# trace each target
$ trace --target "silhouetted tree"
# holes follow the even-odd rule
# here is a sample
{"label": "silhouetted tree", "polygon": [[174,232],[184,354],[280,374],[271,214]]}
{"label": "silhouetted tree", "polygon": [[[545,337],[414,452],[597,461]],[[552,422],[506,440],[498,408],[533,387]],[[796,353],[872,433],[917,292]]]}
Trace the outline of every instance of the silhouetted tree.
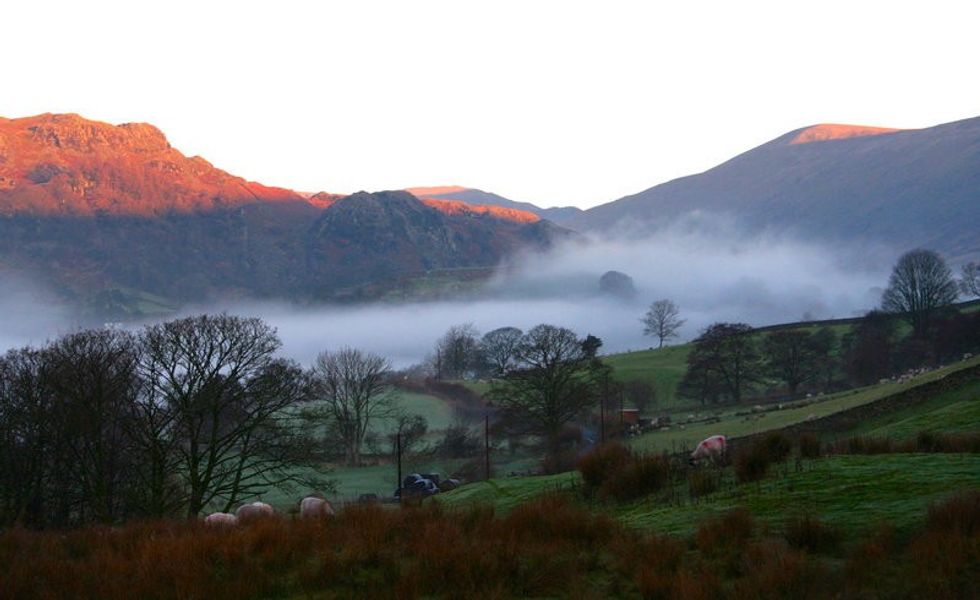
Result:
{"label": "silhouetted tree", "polygon": [[939,254],[933,251],[924,249],[916,249],[903,254],[893,269],[888,285],[882,296],[882,309],[887,312],[903,314],[913,328],[916,335],[921,335],[924,331],[930,312],[937,308],[951,304],[957,299],[958,287],[949,268]]}
{"label": "silhouetted tree", "polygon": [[770,333],[763,338],[762,351],[768,372],[773,376],[784,382],[791,393],[796,393],[799,385],[816,377],[817,373],[816,365],[819,355],[811,333],[804,330],[782,330]]}
{"label": "silhouetted tree", "polygon": [[962,266],[961,273],[961,278],[959,282],[959,287],[962,294],[967,296],[980,297],[980,264],[973,262],[968,262]]}
{"label": "silhouetted tree", "polygon": [[395,424],[394,429],[388,436],[393,455],[396,451],[399,443],[398,439],[400,435],[400,444],[403,454],[408,454],[414,451],[415,447],[422,441],[428,430],[428,423],[424,416],[415,414],[399,414],[395,419]]}
{"label": "silhouetted tree", "polygon": [[679,328],[687,321],[679,318],[679,309],[673,301],[666,299],[662,299],[651,304],[645,316],[640,320],[645,324],[644,334],[656,337],[659,343],[658,347],[662,348],[666,340],[676,338]]}
{"label": "silhouetted tree", "polygon": [[601,382],[609,370],[599,362],[589,357],[580,339],[569,329],[547,325],[538,325],[523,335],[518,348],[516,364],[499,380],[495,382],[489,394],[491,400],[505,411],[504,419],[524,425],[528,432],[542,436],[550,444],[555,440],[564,426],[596,406]]}
{"label": "silhouetted tree", "polygon": [[654,387],[649,382],[634,380],[623,383],[623,391],[626,402],[638,409],[640,413],[644,413],[656,405],[656,392]]}
{"label": "silhouetted tree", "polygon": [[830,326],[823,326],[813,333],[811,341],[816,357],[814,363],[815,377],[824,389],[830,389],[839,370],[840,362],[838,354],[839,337]]}
{"label": "silhouetted tree", "polygon": [[312,375],[314,394],[322,403],[323,414],[332,420],[344,445],[347,465],[360,466],[362,446],[371,424],[377,420],[393,416],[394,410],[386,379],[391,366],[384,357],[350,348],[344,348],[336,352],[325,352],[320,354],[314,363]]}
{"label": "silhouetted tree", "polygon": [[715,323],[706,328],[694,342],[694,347],[688,356],[688,369],[681,387],[685,394],[692,395],[705,402],[720,389],[735,402],[740,402],[745,392],[760,378],[761,364],[755,341],[752,336],[752,327],[743,323]]}
{"label": "silhouetted tree", "polygon": [[465,377],[469,371],[475,367],[479,359],[479,350],[478,333],[472,324],[453,325],[438,341],[435,350],[435,363],[436,377],[440,379],[460,379]]}
{"label": "silhouetted tree", "polygon": [[581,341],[582,349],[587,358],[592,359],[596,358],[599,350],[603,344],[602,340],[596,336],[589,334]]}
{"label": "silhouetted tree", "polygon": [[60,433],[59,452],[55,458],[66,465],[63,471],[69,478],[66,492],[76,496],[75,509],[81,522],[91,520],[103,523],[117,522],[131,513],[133,486],[140,456],[135,450],[133,436],[135,414],[133,408],[141,387],[138,378],[138,350],[131,334],[117,330],[103,329],[83,331],[62,337],[45,350],[44,358],[53,411],[51,422]]}
{"label": "silhouetted tree", "polygon": [[892,356],[894,348],[895,322],[891,315],[878,311],[869,311],[862,320],[855,325],[851,333],[845,335],[842,341],[842,353],[845,359],[845,368],[850,379],[858,385],[869,385],[892,374]]}
{"label": "silhouetted tree", "polygon": [[481,357],[491,376],[496,377],[506,373],[513,365],[516,359],[517,348],[523,333],[520,329],[513,327],[502,327],[489,332],[482,337],[479,349]]}
{"label": "silhouetted tree", "polygon": [[170,423],[157,433],[177,438],[174,448],[178,470],[186,485],[186,514],[192,517],[214,502],[226,510],[241,499],[266,488],[295,482],[297,477],[291,468],[307,456],[300,436],[289,423],[289,409],[309,398],[307,381],[297,364],[273,356],[281,344],[273,329],[258,319],[225,315],[215,316],[202,315],[168,322],[147,328],[141,337],[142,344],[141,369],[153,403],[166,412]]}
{"label": "silhouetted tree", "polygon": [[0,523],[7,525],[17,522],[27,526],[40,527],[50,522],[50,514],[56,510],[53,492],[62,491],[54,489],[56,469],[51,456],[57,451],[58,442],[53,422],[54,411],[44,362],[41,351],[29,348],[8,351],[0,360]]}

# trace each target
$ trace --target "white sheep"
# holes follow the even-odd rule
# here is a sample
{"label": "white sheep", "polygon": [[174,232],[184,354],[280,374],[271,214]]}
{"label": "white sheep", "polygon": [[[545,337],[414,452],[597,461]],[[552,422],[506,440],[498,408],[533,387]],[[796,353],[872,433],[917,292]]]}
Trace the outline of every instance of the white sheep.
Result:
{"label": "white sheep", "polygon": [[222,512],[218,512],[207,515],[204,520],[204,522],[207,526],[218,527],[231,527],[237,525],[238,519],[234,514]]}
{"label": "white sheep", "polygon": [[274,516],[275,512],[269,504],[259,501],[248,504],[244,504],[237,509],[235,515],[240,522],[244,523],[268,517]]}
{"label": "white sheep", "polygon": [[300,501],[300,518],[331,516],[335,514],[335,510],[330,502],[322,498],[315,496],[307,496]]}

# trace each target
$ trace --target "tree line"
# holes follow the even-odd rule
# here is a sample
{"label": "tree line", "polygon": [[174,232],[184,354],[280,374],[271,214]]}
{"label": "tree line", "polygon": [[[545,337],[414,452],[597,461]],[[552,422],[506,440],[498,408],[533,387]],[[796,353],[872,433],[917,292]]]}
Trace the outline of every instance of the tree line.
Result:
{"label": "tree line", "polygon": [[79,331],[62,337],[44,347],[13,349],[0,358],[0,525],[18,523],[33,527],[64,527],[88,522],[115,523],[127,519],[184,515],[192,518],[208,507],[224,510],[273,486],[321,489],[329,486],[315,468],[322,463],[324,439],[316,433],[316,420],[299,418],[318,399],[356,462],[366,423],[385,409],[387,360],[347,348],[322,354],[310,371],[276,354],[282,345],[273,328],[256,318],[203,315],[152,325],[134,333],[111,328]]}
{"label": "tree line", "polygon": [[[795,395],[802,389],[825,391],[872,384],[910,369],[950,362],[980,348],[980,313],[963,313],[949,308],[960,295],[978,295],[977,268],[972,262],[964,266],[962,277],[957,281],[941,256],[929,250],[917,249],[904,254],[896,263],[882,296],[881,307],[869,312],[853,327],[842,334],[829,326],[776,331],[761,335],[746,323],[715,323],[705,328],[695,340],[687,359],[687,371],[679,386],[679,394],[705,404],[726,401],[739,402],[749,393],[775,389],[777,395]],[[908,334],[902,331],[902,322],[908,326]]]}

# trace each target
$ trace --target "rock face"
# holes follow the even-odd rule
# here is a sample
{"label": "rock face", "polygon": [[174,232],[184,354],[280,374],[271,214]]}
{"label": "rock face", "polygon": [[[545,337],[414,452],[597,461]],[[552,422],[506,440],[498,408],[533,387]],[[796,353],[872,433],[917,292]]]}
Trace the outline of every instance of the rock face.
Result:
{"label": "rock face", "polygon": [[545,249],[563,231],[549,223],[535,219],[530,223],[476,210],[453,211],[421,201],[411,194],[401,191],[371,193],[359,192],[336,202],[318,218],[311,229],[307,244],[308,268],[315,281],[330,281],[344,286],[366,280],[376,280],[436,270],[494,266],[513,248]]}
{"label": "rock face", "polygon": [[569,232],[531,215],[443,201],[424,202],[405,192],[358,193],[348,197],[322,192],[307,198],[290,190],[263,186],[226,173],[199,157],[188,158],[172,147],[157,128],[144,124],[108,125],[72,115],[44,115],[21,119],[0,119],[0,270],[18,271],[43,280],[76,302],[120,304],[119,294],[151,294],[175,302],[223,297],[306,298],[330,299],[341,288],[414,277],[432,270],[492,267],[508,253],[524,248],[544,248]]}
{"label": "rock face", "polygon": [[301,197],[290,190],[268,187],[230,175],[199,157],[189,158],[170,146],[162,132],[152,125],[132,123],[117,126],[85,119],[75,114],[46,114],[33,117],[0,120],[0,214],[67,215],[122,215],[155,216],[171,213],[185,213],[234,207],[261,201],[302,201]]}

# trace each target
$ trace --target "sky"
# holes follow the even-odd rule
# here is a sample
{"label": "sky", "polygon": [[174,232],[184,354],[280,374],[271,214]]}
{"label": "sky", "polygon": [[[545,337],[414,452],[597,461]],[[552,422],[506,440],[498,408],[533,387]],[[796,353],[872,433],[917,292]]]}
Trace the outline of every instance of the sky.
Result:
{"label": "sky", "polygon": [[1,40],[0,116],[11,118],[47,112],[72,112],[111,123],[150,122],[163,129],[173,146],[248,179],[304,191],[341,193],[432,185],[465,185],[545,206],[594,206],[712,166],[793,129],[822,122],[917,128],[980,115],[980,78],[976,74],[980,4],[973,2],[659,2],[493,1],[222,2],[218,1],[117,2],[32,0],[4,4]]}

